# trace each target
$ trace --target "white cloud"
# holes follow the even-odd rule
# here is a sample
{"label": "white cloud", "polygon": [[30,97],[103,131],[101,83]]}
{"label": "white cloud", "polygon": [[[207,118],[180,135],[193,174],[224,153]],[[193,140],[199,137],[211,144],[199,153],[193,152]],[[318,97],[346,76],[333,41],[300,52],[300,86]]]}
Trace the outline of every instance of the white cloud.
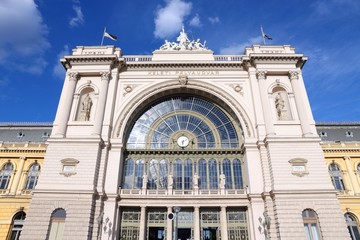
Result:
{"label": "white cloud", "polygon": [[202,25],[202,24],[198,15],[197,13],[196,16],[191,19],[189,23],[191,27],[192,26],[197,27],[201,27]]}
{"label": "white cloud", "polygon": [[215,24],[220,22],[220,19],[217,17],[209,17],[208,20],[209,20],[211,24]]}
{"label": "white cloud", "polygon": [[53,68],[53,76],[60,79],[64,79],[65,73],[66,72],[64,68],[60,62],[60,59],[64,57],[66,55],[70,55],[70,51],[68,45],[64,45],[64,47],[62,51],[57,54],[56,63],[54,67]]}
{"label": "white cloud", "polygon": [[260,44],[262,40],[262,37],[260,36],[252,38],[249,39],[245,42],[239,43],[235,43],[231,44],[228,46],[221,49],[219,50],[220,54],[227,54],[231,55],[236,54],[243,54],[246,46],[247,47],[250,46],[254,44]]}
{"label": "white cloud", "polygon": [[[34,73],[41,73],[46,63],[43,57],[43,55],[50,45],[47,39],[48,31],[47,27],[44,23],[41,15],[34,0],[2,0],[0,10],[0,64],[5,67],[12,68],[22,71]],[[40,65],[32,66],[36,64],[31,61],[36,61],[36,63],[40,63]]]}
{"label": "white cloud", "polygon": [[158,9],[155,14],[156,14],[155,21],[155,29],[154,33],[155,37],[160,38],[164,38],[173,36],[176,32],[180,31],[183,24],[184,18],[190,14],[192,7],[192,3],[188,3],[180,0],[166,0],[166,6]]}
{"label": "white cloud", "polygon": [[76,14],[76,16],[70,19],[69,23],[70,27],[74,27],[84,24],[84,16],[81,9],[81,6],[77,5],[73,5],[73,8]]}

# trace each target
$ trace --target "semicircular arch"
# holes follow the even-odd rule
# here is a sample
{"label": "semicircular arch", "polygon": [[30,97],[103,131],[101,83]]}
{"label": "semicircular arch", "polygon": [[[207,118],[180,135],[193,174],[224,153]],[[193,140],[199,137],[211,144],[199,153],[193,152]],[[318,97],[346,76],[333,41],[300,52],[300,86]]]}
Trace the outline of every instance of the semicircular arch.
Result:
{"label": "semicircular arch", "polygon": [[190,96],[198,96],[218,104],[237,121],[237,123],[242,130],[243,138],[250,137],[254,137],[255,133],[254,125],[240,100],[235,99],[224,90],[215,85],[209,83],[205,86],[203,82],[197,81],[194,78],[189,84],[184,87],[179,85],[177,80],[172,79],[172,80],[165,81],[161,84],[155,83],[144,89],[138,90],[136,97],[129,98],[129,100],[123,104],[124,108],[118,110],[117,117],[114,124],[115,130],[113,133],[112,138],[117,138],[122,142],[126,138],[126,134],[131,125],[139,116],[145,108],[154,102],[172,96],[182,94]]}

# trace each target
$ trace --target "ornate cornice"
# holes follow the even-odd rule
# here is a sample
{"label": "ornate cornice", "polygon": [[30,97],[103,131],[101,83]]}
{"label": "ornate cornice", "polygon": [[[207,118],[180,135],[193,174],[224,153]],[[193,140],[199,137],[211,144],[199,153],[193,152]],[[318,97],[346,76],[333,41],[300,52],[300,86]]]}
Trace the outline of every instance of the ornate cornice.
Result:
{"label": "ornate cornice", "polygon": [[165,69],[173,69],[180,68],[178,69],[193,68],[212,68],[210,69],[219,68],[219,69],[226,68],[234,68],[243,69],[243,66],[241,62],[217,62],[213,61],[215,62],[199,63],[193,63],[185,62],[183,63],[179,62],[175,63],[155,62],[127,62],[126,65],[127,69],[142,69],[140,68],[147,69],[154,69],[158,68]]}
{"label": "ornate cornice", "polygon": [[122,63],[125,61],[121,58],[119,58],[115,55],[98,55],[94,56],[86,55],[81,55],[77,56],[71,55],[73,56],[68,56],[65,58],[60,60],[62,64],[66,69],[70,69],[73,65],[86,64],[109,64],[113,67],[120,67],[124,65]]}

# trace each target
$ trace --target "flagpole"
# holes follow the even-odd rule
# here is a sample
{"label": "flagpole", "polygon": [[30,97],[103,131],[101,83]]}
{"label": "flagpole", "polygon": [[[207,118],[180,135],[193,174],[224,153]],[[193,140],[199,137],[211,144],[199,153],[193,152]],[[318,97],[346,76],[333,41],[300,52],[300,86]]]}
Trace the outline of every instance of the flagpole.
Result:
{"label": "flagpole", "polygon": [[104,36],[106,31],[106,27],[105,26],[104,30],[101,43],[101,46],[103,46]]}
{"label": "flagpole", "polygon": [[264,45],[266,45],[264,34],[262,26],[261,27],[261,32],[263,40]]}

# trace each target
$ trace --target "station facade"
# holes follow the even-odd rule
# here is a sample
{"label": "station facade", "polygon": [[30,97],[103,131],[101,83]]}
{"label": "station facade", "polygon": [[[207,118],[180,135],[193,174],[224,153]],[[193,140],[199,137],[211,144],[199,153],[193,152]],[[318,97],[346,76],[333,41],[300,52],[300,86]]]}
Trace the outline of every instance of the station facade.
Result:
{"label": "station facade", "polygon": [[291,46],[266,46],[254,45],[245,49],[243,55],[216,55],[198,41],[190,41],[183,29],[176,42],[166,42],[150,56],[127,56],[122,54],[122,50],[113,46],[76,47],[72,54],[60,59],[67,72],[57,112],[48,145],[40,179],[32,198],[20,239],[208,239],[214,240],[223,239],[351,239],[333,186],[328,175],[327,168],[302,78],[302,68],[308,58],[296,52]]}

